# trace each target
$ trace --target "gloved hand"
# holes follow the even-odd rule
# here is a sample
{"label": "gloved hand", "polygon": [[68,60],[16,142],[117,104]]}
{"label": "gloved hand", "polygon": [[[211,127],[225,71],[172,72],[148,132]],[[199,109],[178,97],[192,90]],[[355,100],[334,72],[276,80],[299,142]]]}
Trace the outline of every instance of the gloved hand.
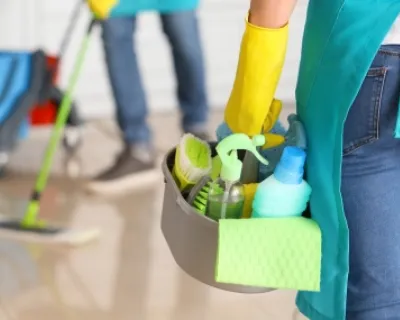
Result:
{"label": "gloved hand", "polygon": [[225,110],[225,121],[231,130],[235,133],[243,133],[252,136],[268,131],[263,126],[272,127],[279,115],[280,109],[279,105],[273,103],[273,99],[283,66],[286,51],[288,35],[288,25],[279,29],[268,29],[255,26],[246,21],[246,29],[242,41],[240,54],[235,81],[228,103]]}
{"label": "gloved hand", "polygon": [[112,9],[119,3],[119,0],[87,0],[90,10],[92,11],[96,18],[100,19],[104,19],[108,18],[111,13]]}
{"label": "gloved hand", "polygon": [[275,124],[278,120],[280,113],[282,109],[282,101],[274,99],[271,104],[269,111],[265,119],[262,130],[266,139],[265,140],[266,142],[262,149],[266,149],[273,148],[282,144],[285,142],[284,136],[278,134],[270,133]]}
{"label": "gloved hand", "polygon": [[[282,109],[282,101],[274,99],[270,107],[269,112],[264,122],[262,135],[264,134],[266,142],[262,148],[263,150],[266,149],[274,148],[284,143],[285,141],[284,134],[285,136],[286,131],[278,121],[279,115]],[[216,134],[218,142],[222,140],[226,137],[232,134],[232,131],[226,123],[226,122],[221,123],[216,130]]]}

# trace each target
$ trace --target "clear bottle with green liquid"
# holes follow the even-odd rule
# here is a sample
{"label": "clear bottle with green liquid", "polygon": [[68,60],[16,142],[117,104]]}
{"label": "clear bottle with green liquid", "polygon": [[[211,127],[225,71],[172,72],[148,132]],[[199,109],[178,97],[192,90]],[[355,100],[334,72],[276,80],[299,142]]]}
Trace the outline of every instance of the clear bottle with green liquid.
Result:
{"label": "clear bottle with green liquid", "polygon": [[224,139],[217,145],[216,150],[220,158],[222,164],[220,177],[211,183],[209,192],[206,212],[207,216],[216,221],[220,219],[238,219],[242,217],[245,197],[243,185],[240,180],[243,164],[238,158],[237,150],[246,150],[252,152],[260,162],[268,166],[268,161],[261,156],[256,148],[265,144],[265,139],[264,135],[258,135],[250,139],[246,134],[233,134]]}

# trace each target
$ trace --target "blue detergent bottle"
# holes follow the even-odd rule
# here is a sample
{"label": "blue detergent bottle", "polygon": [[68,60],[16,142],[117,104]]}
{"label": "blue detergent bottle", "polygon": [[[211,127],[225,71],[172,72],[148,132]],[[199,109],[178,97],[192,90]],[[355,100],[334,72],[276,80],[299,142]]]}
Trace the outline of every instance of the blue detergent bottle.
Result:
{"label": "blue detergent bottle", "polygon": [[252,214],[252,218],[266,218],[289,217],[301,216],[305,210],[311,194],[311,187],[303,178],[306,155],[305,151],[297,147],[289,146],[284,148],[281,158],[272,175],[260,183],[256,191],[252,206],[253,210]]}

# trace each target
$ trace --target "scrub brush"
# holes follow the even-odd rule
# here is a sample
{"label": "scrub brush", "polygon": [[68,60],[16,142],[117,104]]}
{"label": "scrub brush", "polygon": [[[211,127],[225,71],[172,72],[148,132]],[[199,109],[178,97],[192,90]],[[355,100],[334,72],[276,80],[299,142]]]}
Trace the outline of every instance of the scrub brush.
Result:
{"label": "scrub brush", "polygon": [[[207,213],[207,206],[210,189],[213,183],[213,180],[208,176],[206,176],[197,183],[192,189],[188,197],[188,202],[198,213],[202,215],[206,215]],[[216,186],[213,186],[213,187],[215,191]],[[221,187],[221,189],[221,194],[223,191]]]}
{"label": "scrub brush", "polygon": [[181,192],[187,190],[196,184],[202,177],[209,175],[212,168],[211,151],[210,147],[207,142],[201,140],[191,134],[185,134],[182,138],[176,150],[175,159],[175,164],[172,173],[175,180]]}
{"label": "scrub brush", "polygon": [[192,189],[188,197],[188,203],[200,213],[200,214],[205,215],[207,210],[207,206],[208,198],[209,193],[212,182],[213,181],[218,178],[222,165],[221,161],[218,155],[212,158],[212,168],[210,176],[206,176],[201,179]]}
{"label": "scrub brush", "polygon": [[206,176],[201,179],[192,189],[188,197],[188,202],[199,214],[204,215],[206,214],[207,208],[208,196],[210,189],[212,181],[210,177]]}

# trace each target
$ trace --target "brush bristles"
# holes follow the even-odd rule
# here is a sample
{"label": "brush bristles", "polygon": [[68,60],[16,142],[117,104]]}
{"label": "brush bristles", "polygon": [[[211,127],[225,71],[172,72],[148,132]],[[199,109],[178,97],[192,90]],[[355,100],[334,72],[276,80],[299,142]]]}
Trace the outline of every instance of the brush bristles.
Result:
{"label": "brush bristles", "polygon": [[179,158],[181,174],[185,176],[187,179],[193,183],[197,183],[201,178],[210,174],[212,166],[211,151],[210,147],[207,142],[201,140],[191,134],[185,134],[182,138],[179,145]]}
{"label": "brush bristles", "polygon": [[207,209],[208,197],[210,189],[210,182],[209,182],[206,184],[200,189],[195,198],[192,205],[198,211],[203,214],[206,214]]}

